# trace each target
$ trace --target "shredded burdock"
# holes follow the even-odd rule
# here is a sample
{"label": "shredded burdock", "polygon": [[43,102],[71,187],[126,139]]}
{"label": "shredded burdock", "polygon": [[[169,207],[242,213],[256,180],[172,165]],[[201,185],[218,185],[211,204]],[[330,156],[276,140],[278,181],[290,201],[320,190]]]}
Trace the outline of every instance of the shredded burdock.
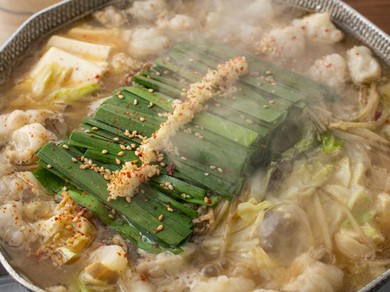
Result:
{"label": "shredded burdock", "polygon": [[122,169],[113,173],[113,177],[108,185],[109,199],[114,199],[118,197],[125,197],[130,202],[133,195],[137,192],[139,185],[155,175],[159,174],[158,167],[150,164],[157,161],[160,150],[168,151],[172,148],[171,141],[178,130],[186,124],[192,121],[195,115],[203,110],[203,104],[210,99],[230,90],[238,78],[247,73],[248,66],[245,57],[241,56],[229,60],[223,64],[219,64],[216,70],[209,70],[205,77],[201,81],[191,84],[187,91],[185,100],[174,100],[174,112],[168,115],[166,122],[162,123],[158,129],[154,132],[150,138],[146,139],[138,149],[138,156],[142,162],[142,167],[137,167],[135,163],[129,162],[123,165]]}

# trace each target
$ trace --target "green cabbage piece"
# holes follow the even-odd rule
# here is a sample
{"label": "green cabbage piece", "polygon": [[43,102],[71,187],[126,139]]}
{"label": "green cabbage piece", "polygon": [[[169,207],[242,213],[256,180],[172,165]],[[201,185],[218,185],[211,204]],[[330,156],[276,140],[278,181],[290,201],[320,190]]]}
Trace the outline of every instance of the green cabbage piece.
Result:
{"label": "green cabbage piece", "polygon": [[85,98],[85,97],[93,93],[99,89],[99,84],[95,83],[87,83],[85,84],[81,84],[65,88],[62,88],[56,91],[52,94],[50,95],[49,99],[55,102],[67,103],[71,103],[77,101],[86,99]]}
{"label": "green cabbage piece", "polygon": [[68,80],[72,72],[72,69],[61,66],[54,62],[47,65],[42,68],[32,79],[31,88],[34,94],[39,97],[43,96],[46,92],[52,91],[60,87]]}
{"label": "green cabbage piece", "polygon": [[342,147],[344,143],[343,141],[328,133],[324,133],[319,135],[319,139],[321,143],[321,147],[325,154],[329,155],[339,151]]}

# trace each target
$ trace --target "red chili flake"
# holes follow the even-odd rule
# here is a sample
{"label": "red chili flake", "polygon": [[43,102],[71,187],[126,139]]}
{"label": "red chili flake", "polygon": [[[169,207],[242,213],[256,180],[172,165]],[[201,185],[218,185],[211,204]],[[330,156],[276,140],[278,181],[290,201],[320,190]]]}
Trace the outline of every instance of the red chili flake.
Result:
{"label": "red chili flake", "polygon": [[101,78],[100,77],[100,75],[98,74],[94,77],[97,79]]}
{"label": "red chili flake", "polygon": [[165,169],[166,171],[169,175],[174,175],[174,171],[176,167],[176,165],[172,162],[170,162]]}
{"label": "red chili flake", "polygon": [[147,280],[147,276],[143,274],[140,274],[140,280],[142,281],[146,281]]}
{"label": "red chili flake", "polygon": [[378,111],[375,112],[374,120],[376,120],[376,121],[380,119],[382,115],[382,112]]}

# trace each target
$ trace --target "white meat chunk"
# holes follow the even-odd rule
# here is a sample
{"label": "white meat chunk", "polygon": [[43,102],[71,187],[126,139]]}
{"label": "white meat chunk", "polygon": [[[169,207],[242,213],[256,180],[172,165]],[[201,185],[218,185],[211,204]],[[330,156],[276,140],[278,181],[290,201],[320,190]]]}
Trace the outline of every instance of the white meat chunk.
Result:
{"label": "white meat chunk", "polygon": [[94,15],[95,19],[103,25],[108,28],[118,28],[123,26],[126,22],[126,17],[119,10],[112,6],[110,6],[102,10],[95,12]]}
{"label": "white meat chunk", "polygon": [[165,1],[166,0],[149,0],[145,1],[134,1],[133,5],[129,10],[128,8],[128,12],[133,18],[144,21],[153,21],[157,19],[160,14],[164,13],[167,9],[167,5]]}
{"label": "white meat chunk", "polygon": [[257,21],[260,17],[260,19],[270,18],[274,15],[274,11],[271,0],[253,0],[255,1],[251,1],[248,5],[244,5],[245,13],[246,16],[251,18],[253,21]]}
{"label": "white meat chunk", "polygon": [[39,192],[41,192],[39,184],[36,179],[31,172],[19,172],[0,177],[0,202],[3,203],[10,200],[14,201],[18,201],[22,199],[26,195],[31,194],[38,195]]}
{"label": "white meat chunk", "polygon": [[332,54],[320,58],[315,61],[313,65],[309,70],[309,75],[315,80],[330,87],[335,89],[339,89],[343,88],[346,82],[349,78],[346,62],[343,57],[338,54]]}
{"label": "white meat chunk", "polygon": [[24,181],[16,174],[12,174],[10,175],[4,176],[0,178],[0,195],[1,197],[0,201],[3,202],[13,200],[17,201],[21,199],[25,188]]}
{"label": "white meat chunk", "polygon": [[289,26],[284,28],[277,28],[272,30],[264,35],[260,43],[260,52],[264,53],[273,57],[277,57],[290,58],[296,57],[304,53],[305,49],[305,39],[304,34],[302,30],[297,27]]}
{"label": "white meat chunk", "polygon": [[10,146],[7,152],[7,155],[11,162],[19,165],[22,164],[31,164],[36,157],[35,152],[40,148],[49,142],[49,140],[56,138],[54,134],[45,129],[45,127],[38,123],[35,123],[26,125],[12,133],[10,141]]}
{"label": "white meat chunk", "polygon": [[216,292],[232,292],[239,291],[244,292],[251,291],[255,288],[255,284],[252,280],[240,277],[236,277],[218,276],[220,277],[206,278],[199,281],[195,281],[193,287],[191,287],[191,291],[198,292],[207,292],[211,291]]}
{"label": "white meat chunk", "polygon": [[372,56],[371,50],[364,46],[354,46],[353,48],[347,51],[347,62],[349,71],[352,81],[356,84],[368,82],[379,78],[381,73],[381,69],[379,64],[377,60]]}
{"label": "white meat chunk", "polygon": [[261,23],[265,20],[267,20],[273,17],[274,12],[271,0],[252,0],[232,1],[216,0],[215,3],[216,9],[212,13],[216,16],[218,16],[220,20],[224,19],[225,23],[227,20],[228,22],[233,21],[233,23],[244,22],[256,25]]}
{"label": "white meat chunk", "polygon": [[308,254],[304,254],[295,260],[291,268],[292,279],[280,290],[291,292],[328,292],[339,291],[342,286],[342,282],[343,274],[341,270],[335,266],[330,264],[326,264],[316,260]]}
{"label": "white meat chunk", "polygon": [[[24,111],[20,110],[16,110],[12,112],[0,115],[0,140],[0,144],[7,141],[13,132],[18,129],[28,124],[37,123],[44,125],[48,124],[51,121],[55,121],[55,123],[63,123],[62,117],[55,113],[51,111],[45,110],[28,110]],[[57,130],[57,126],[55,125],[55,126]]]}
{"label": "white meat chunk", "polygon": [[157,255],[151,260],[142,261],[137,267],[136,271],[141,274],[146,274],[152,277],[165,277],[167,276],[172,277],[184,270],[186,264],[185,260],[184,255],[176,255],[169,253],[161,253]]}
{"label": "white meat chunk", "polygon": [[233,20],[225,21],[229,17],[224,14],[226,13],[216,12],[210,12],[207,16],[207,22],[206,20],[207,28],[207,32],[211,38],[219,39],[225,42],[225,41],[229,40],[230,41],[244,43],[250,46],[257,44],[263,32],[263,30],[260,25],[255,24],[251,24],[246,21],[241,21],[239,16],[234,15],[230,18]]}
{"label": "white meat chunk", "polygon": [[182,14],[178,14],[169,19],[162,19],[158,21],[158,27],[161,29],[166,29],[170,30],[174,32],[185,32],[190,31],[194,29],[199,26],[199,24],[197,20],[192,17]]}
{"label": "white meat chunk", "polygon": [[322,13],[318,13],[312,14],[301,19],[295,19],[292,24],[294,26],[303,30],[307,38],[311,40],[316,42],[320,42],[329,44],[333,44],[338,42],[342,40],[344,36],[342,32],[335,27],[331,20],[330,14],[326,12]]}
{"label": "white meat chunk", "polygon": [[250,46],[257,45],[263,31],[264,23],[272,17],[273,13],[273,9],[270,0],[262,0],[250,1],[246,0],[244,1],[215,1],[215,9],[209,12],[206,17],[206,30],[210,37],[224,41],[228,40],[233,42],[244,43]]}
{"label": "white meat chunk", "polygon": [[110,66],[114,71],[119,72],[123,71],[124,72],[134,72],[138,70],[142,67],[143,63],[129,56],[122,52],[114,55],[111,60],[110,65]]}
{"label": "white meat chunk", "polygon": [[22,220],[23,215],[22,204],[19,202],[12,201],[5,204],[0,207],[0,238],[6,243],[11,246],[16,247],[21,246],[30,242],[33,238],[30,226]]}
{"label": "white meat chunk", "polygon": [[138,58],[143,58],[160,53],[170,45],[169,39],[166,36],[162,35],[160,31],[154,28],[149,27],[149,28],[144,27],[140,27],[140,28],[133,30],[129,38],[129,52],[133,57]]}
{"label": "white meat chunk", "polygon": [[156,255],[152,255],[147,253],[141,253],[143,260],[139,262],[136,268],[136,272],[140,274],[144,274],[149,275],[152,277],[173,277],[178,274],[184,270],[188,261],[187,258],[193,254],[195,250],[195,248],[191,243],[187,243],[184,247],[184,252],[180,254],[176,255],[168,252],[162,253]]}

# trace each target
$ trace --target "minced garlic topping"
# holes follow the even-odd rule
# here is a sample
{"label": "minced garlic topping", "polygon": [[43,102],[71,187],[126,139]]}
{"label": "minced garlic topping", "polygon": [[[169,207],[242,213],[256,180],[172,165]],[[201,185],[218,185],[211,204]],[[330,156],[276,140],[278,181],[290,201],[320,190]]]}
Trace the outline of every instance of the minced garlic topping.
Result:
{"label": "minced garlic topping", "polygon": [[[167,150],[171,148],[171,141],[178,130],[186,124],[192,121],[196,113],[202,111],[204,102],[216,96],[220,93],[228,91],[233,85],[239,77],[247,73],[248,64],[244,56],[229,59],[226,63],[218,65],[216,70],[209,70],[205,77],[199,82],[191,84],[186,94],[186,100],[174,100],[174,112],[168,115],[167,121],[161,124],[159,129],[154,132],[150,138],[145,140],[138,150],[138,156],[143,163],[141,167],[137,168],[136,164],[131,162],[127,162],[120,171],[115,172],[108,188],[110,199],[114,199],[118,197],[125,197],[129,202],[141,183],[145,182],[151,177],[159,173],[158,168],[159,167],[149,164],[158,160],[158,153],[162,150]],[[218,87],[218,93],[215,91]]]}
{"label": "minced garlic topping", "polygon": [[121,170],[113,173],[113,178],[108,186],[109,195],[109,199],[115,199],[118,197],[125,197],[130,202],[131,198],[137,191],[140,184],[147,181],[151,177],[159,173],[159,169],[157,165],[153,165],[142,163],[141,167],[137,167],[136,162],[126,162],[123,166]]}

